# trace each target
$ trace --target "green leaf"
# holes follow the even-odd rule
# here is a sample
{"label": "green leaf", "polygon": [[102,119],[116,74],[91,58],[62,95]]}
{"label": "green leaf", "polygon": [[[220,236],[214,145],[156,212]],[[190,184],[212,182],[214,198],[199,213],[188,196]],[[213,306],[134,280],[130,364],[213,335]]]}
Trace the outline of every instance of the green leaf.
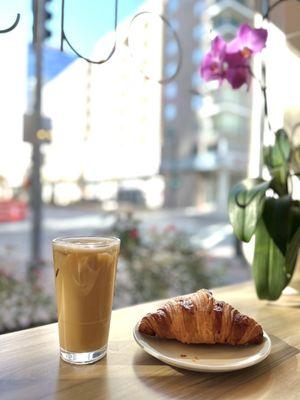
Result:
{"label": "green leaf", "polygon": [[269,182],[266,182],[261,179],[246,179],[234,186],[229,195],[229,201],[228,205],[229,209],[229,218],[233,228],[234,232],[238,239],[247,242],[249,242],[256,228],[257,222],[261,215],[263,208],[265,197],[265,193],[269,186]]}
{"label": "green leaf", "polygon": [[281,196],[282,192],[285,194],[287,193],[287,180],[289,169],[289,163],[291,159],[292,150],[290,142],[288,136],[284,130],[282,128],[276,132],[276,136],[275,143],[273,146],[264,147],[263,152],[264,163],[265,163],[274,179],[272,188],[273,187]]}
{"label": "green leaf", "polygon": [[283,256],[285,255],[291,227],[291,221],[292,217],[291,212],[291,207],[293,203],[290,197],[286,196],[281,198],[267,198],[265,201],[263,216],[263,219],[268,233],[271,237],[276,245],[281,251]]}
{"label": "green leaf", "polygon": [[293,149],[292,160],[293,163],[292,166],[296,174],[300,172],[300,146],[298,146]]}
{"label": "green leaf", "polygon": [[290,280],[293,274],[296,263],[300,242],[300,203],[286,196],[283,198],[267,198],[265,201],[262,216],[257,226],[256,233],[255,252],[253,266],[253,272],[258,296],[265,299],[274,300],[280,296],[281,292]]}
{"label": "green leaf", "polygon": [[291,239],[287,246],[286,259],[286,268],[287,276],[289,280],[291,279],[294,271],[298,255],[300,246],[300,226],[299,224],[298,228]]}
{"label": "green leaf", "polygon": [[270,182],[270,188],[281,197],[289,195],[288,194],[288,185],[287,176],[289,175],[286,175],[286,178],[285,183],[282,184],[280,180],[276,177],[272,178]]}
{"label": "green leaf", "polygon": [[276,137],[275,141],[274,152],[275,161],[278,161],[278,163],[285,161],[289,161],[291,156],[291,146],[288,135],[287,134],[284,129],[280,129],[275,133]]}
{"label": "green leaf", "polygon": [[295,268],[296,263],[300,245],[300,201],[294,201],[290,209],[290,219],[289,234],[286,253],[286,267],[289,280],[291,279]]}
{"label": "green leaf", "polygon": [[282,253],[269,234],[264,222],[264,218],[261,218],[258,223],[255,234],[255,249],[253,265],[253,273],[257,294],[260,299],[275,300],[279,298],[288,281],[285,265],[285,259]]}
{"label": "green leaf", "polygon": [[300,201],[298,200],[293,200],[290,209],[290,225],[289,236],[289,240],[291,240],[293,236],[296,232],[298,229],[300,225]]}

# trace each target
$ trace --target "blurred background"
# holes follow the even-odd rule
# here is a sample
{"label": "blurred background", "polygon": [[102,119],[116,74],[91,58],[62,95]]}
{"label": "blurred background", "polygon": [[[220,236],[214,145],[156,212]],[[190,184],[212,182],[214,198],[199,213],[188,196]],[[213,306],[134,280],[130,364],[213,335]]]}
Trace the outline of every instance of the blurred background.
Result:
{"label": "blurred background", "polygon": [[[199,73],[200,63],[212,40],[218,33],[230,41],[241,23],[262,26],[262,14],[268,5],[268,1],[234,0],[119,0],[117,31],[114,31],[115,1],[65,1],[64,35],[77,52],[97,62],[107,59],[115,45],[113,56],[105,63],[89,63],[77,57],[66,41],[61,52],[61,0],[34,1],[12,0],[0,4],[0,28],[5,29],[14,22],[18,12],[22,15],[15,30],[0,35],[0,305],[0,332],[20,329],[56,320],[51,240],[59,235],[118,235],[122,241],[114,308],[193,291],[203,287],[213,287],[247,280],[252,276],[240,245],[234,238],[227,214],[227,199],[230,188],[242,178],[258,176],[261,171],[260,146],[273,142],[273,138],[264,127],[260,86],[254,81],[250,89],[234,91],[224,84],[220,89],[215,82],[204,83]],[[299,32],[300,4],[292,0],[281,3],[270,15],[268,49],[263,56],[267,72],[268,96],[272,128],[293,127],[299,118],[300,96],[300,39]],[[34,23],[37,2],[44,22],[38,29]],[[261,73],[261,56],[257,56],[253,68],[258,78]],[[300,142],[300,135],[297,131],[293,138]]]}

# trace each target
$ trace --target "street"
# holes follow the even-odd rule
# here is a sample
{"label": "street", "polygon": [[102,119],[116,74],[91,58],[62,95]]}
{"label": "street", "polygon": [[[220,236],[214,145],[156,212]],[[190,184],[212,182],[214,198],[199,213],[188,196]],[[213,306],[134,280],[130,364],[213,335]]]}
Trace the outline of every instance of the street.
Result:
{"label": "street", "polygon": [[[137,211],[134,215],[141,223],[141,230],[147,234],[147,230],[153,228],[159,230],[171,225],[177,229],[186,231],[195,247],[202,249],[209,255],[213,257],[220,257],[231,260],[235,255],[234,240],[231,227],[226,217],[210,212],[200,212],[192,207],[184,209],[147,211]],[[53,207],[45,206],[43,213],[42,259],[47,263],[51,262],[51,240],[57,236],[78,235],[98,235],[109,233],[111,227],[115,221],[115,214],[103,212],[95,207],[80,206],[66,207]],[[9,259],[10,272],[20,277],[25,277],[26,269],[30,259],[30,244],[31,230],[30,217],[24,221],[11,223],[1,223],[0,228],[0,260]],[[250,274],[243,271],[242,276]],[[1,264],[1,269],[7,266]]]}

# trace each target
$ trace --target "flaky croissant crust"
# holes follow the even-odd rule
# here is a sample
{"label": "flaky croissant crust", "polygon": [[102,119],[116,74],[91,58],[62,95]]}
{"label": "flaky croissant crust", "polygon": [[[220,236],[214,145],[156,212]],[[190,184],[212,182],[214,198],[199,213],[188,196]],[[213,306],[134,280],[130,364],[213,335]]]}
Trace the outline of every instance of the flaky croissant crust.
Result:
{"label": "flaky croissant crust", "polygon": [[175,339],[183,343],[191,344],[193,343],[242,345],[251,344],[258,344],[262,342],[263,338],[263,332],[262,328],[254,319],[242,314],[229,304],[222,301],[216,301],[210,291],[203,289],[195,293],[170,299],[163,307],[158,309],[156,312],[147,314],[141,321],[138,328],[141,333],[159,337],[160,338]]}

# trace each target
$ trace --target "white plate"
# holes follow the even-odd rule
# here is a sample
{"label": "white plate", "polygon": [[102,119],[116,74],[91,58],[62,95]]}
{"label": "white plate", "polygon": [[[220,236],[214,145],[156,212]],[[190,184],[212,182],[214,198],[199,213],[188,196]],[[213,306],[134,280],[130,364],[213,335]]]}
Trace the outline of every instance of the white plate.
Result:
{"label": "white plate", "polygon": [[141,348],[154,357],[166,363],[176,367],[190,370],[208,372],[226,372],[245,368],[256,364],[262,361],[270,354],[271,348],[271,341],[268,335],[264,331],[263,338],[263,342],[259,345],[240,346],[220,345],[207,345],[195,344],[191,345],[183,344],[175,340],[169,340],[161,339],[143,334],[138,331],[138,323],[134,329],[133,334],[136,341]]}

